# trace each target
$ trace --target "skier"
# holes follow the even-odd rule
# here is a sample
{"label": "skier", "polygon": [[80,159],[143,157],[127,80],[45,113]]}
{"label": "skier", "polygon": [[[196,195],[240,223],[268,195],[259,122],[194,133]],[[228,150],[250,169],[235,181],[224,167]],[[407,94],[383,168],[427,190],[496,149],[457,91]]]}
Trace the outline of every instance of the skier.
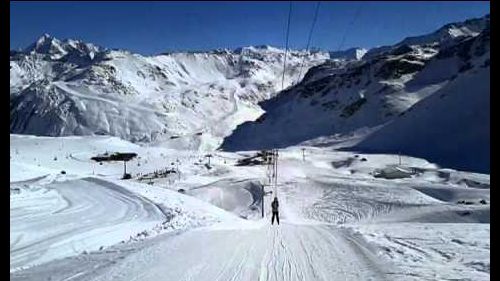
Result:
{"label": "skier", "polygon": [[274,224],[274,220],[276,216],[277,225],[278,224],[279,226],[279,214],[278,209],[279,205],[277,197],[276,196],[271,204],[272,210],[272,224]]}

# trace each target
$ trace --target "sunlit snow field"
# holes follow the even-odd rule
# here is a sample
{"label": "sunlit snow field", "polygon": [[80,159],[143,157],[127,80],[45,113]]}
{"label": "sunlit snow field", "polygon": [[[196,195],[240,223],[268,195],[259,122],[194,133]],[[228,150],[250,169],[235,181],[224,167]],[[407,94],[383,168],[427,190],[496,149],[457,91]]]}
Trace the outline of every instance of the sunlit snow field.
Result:
{"label": "sunlit snow field", "polygon": [[[42,137],[11,135],[10,207],[11,211],[10,266],[12,280],[314,280],[490,280],[490,228],[490,176],[439,168],[426,160],[402,156],[400,165],[398,155],[362,154],[335,151],[330,148],[294,146],[280,150],[277,194],[280,200],[281,226],[270,224],[270,195],[265,196],[265,219],[261,218],[260,184],[267,183],[266,166],[235,166],[237,160],[255,153],[250,151],[237,153],[215,152],[208,170],[206,154],[196,151],[139,146],[114,137]],[[135,152],[139,156],[127,163],[127,170],[134,178],[122,181],[123,162],[94,163],[89,157],[106,152]],[[180,173],[171,173],[168,177],[139,180],[139,176],[167,168],[178,168]]]}

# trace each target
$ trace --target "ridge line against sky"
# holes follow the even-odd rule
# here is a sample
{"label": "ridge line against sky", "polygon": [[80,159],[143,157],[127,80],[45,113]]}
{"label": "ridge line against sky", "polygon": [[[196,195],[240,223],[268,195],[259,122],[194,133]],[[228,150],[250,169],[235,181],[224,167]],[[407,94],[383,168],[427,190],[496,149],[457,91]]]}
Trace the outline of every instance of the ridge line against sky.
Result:
{"label": "ridge line against sky", "polygon": [[[75,1],[59,2],[46,2],[11,2],[10,47],[14,49],[25,48],[46,32],[59,39],[77,39],[105,47],[122,49],[146,55],[150,55],[170,51],[200,51],[224,48],[233,49],[244,46],[269,45],[283,48],[289,2],[106,2],[79,2]],[[422,35],[436,30],[445,24],[483,16],[490,13],[490,1],[398,2],[334,2],[322,1],[312,40],[311,47],[335,51],[344,33],[348,30],[342,49],[357,47],[369,48],[397,43],[406,37]],[[305,49],[309,29],[314,13],[316,2],[293,2],[289,44],[291,49]],[[354,15],[359,6],[361,10],[353,23]]]}

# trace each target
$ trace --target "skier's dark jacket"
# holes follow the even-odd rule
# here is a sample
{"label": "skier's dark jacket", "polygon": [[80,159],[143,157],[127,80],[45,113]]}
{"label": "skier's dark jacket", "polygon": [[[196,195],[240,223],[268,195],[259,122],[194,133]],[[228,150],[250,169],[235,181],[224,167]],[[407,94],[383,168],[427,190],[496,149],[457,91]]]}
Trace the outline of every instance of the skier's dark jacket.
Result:
{"label": "skier's dark jacket", "polygon": [[272,212],[276,212],[277,214],[278,210],[279,204],[277,200],[274,200],[271,205],[272,209]]}

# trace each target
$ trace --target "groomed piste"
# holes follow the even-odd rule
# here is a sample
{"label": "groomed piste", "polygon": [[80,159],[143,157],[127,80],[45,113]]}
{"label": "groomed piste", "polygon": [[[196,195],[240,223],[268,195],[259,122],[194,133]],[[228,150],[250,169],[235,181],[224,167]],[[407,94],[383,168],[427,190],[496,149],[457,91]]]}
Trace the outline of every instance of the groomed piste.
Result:
{"label": "groomed piste", "polygon": [[[280,197],[281,225],[270,226],[270,195],[265,195],[265,218],[261,218],[260,203],[255,201],[259,193],[251,186],[265,183],[266,171],[264,166],[236,166],[237,161],[255,152],[236,153],[219,152],[212,157],[209,170],[204,155],[197,152],[138,146],[112,137],[73,137],[55,138],[11,135],[11,280],[44,280],[50,278],[57,280],[188,280],[327,280],[336,279],[359,280],[407,280],[469,278],[476,280],[489,280],[489,176],[440,168],[422,159],[403,156],[401,167],[414,172],[410,177],[392,178],[374,177],[373,172],[400,164],[397,155],[371,154],[332,151],[326,148],[294,147],[280,150],[278,191]],[[128,163],[127,171],[134,175],[132,180],[120,180],[124,168],[121,162],[98,164],[89,158],[104,151],[126,151],[138,153],[138,157]],[[158,167],[169,166],[178,159],[180,174],[141,180],[136,176],[153,172]]]}

